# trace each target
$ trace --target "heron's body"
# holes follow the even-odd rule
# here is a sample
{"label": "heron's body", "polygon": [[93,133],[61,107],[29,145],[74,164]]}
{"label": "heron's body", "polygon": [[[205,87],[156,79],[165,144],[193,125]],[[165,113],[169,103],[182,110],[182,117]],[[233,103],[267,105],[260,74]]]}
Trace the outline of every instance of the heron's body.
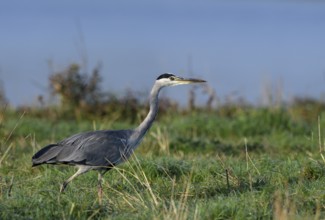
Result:
{"label": "heron's body", "polygon": [[[133,130],[104,130],[100,131],[92,131],[74,135],[55,144],[48,145],[35,154],[33,158],[33,166],[44,164],[58,164],[81,165],[90,166],[94,169],[96,168],[101,169],[116,165],[122,162],[122,154],[126,159],[131,155],[130,152],[130,138],[133,133]],[[101,156],[99,158],[97,152],[101,152]]]}
{"label": "heron's body", "polygon": [[101,193],[101,183],[102,175],[107,171],[126,160],[131,156],[134,150],[140,143],[145,134],[149,129],[154,121],[158,111],[158,95],[161,89],[166,86],[193,83],[205,82],[206,81],[195,79],[185,79],[169,74],[164,74],[158,77],[151,91],[150,98],[150,110],[147,116],[141,124],[136,129],[122,130],[107,130],[93,131],[77,134],[63,140],[55,144],[51,144],[43,148],[32,157],[33,166],[36,166],[44,164],[65,164],[78,166],[78,171],[61,185],[61,193],[70,181],[79,175],[91,170],[99,170],[99,189]]}

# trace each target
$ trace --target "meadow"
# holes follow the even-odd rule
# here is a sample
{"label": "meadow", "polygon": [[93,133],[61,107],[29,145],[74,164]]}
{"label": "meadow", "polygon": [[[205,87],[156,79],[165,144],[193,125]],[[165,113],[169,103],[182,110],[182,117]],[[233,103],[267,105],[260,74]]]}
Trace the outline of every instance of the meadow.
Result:
{"label": "meadow", "polygon": [[36,113],[30,110],[15,110],[5,109],[1,111],[0,182],[0,219],[325,219],[325,117],[323,105],[302,103],[298,106],[269,107],[235,106],[224,106],[213,110],[201,109],[169,111],[162,112],[131,159],[105,174],[103,186],[104,192],[101,205],[97,195],[97,173],[92,171],[75,179],[61,195],[59,191],[60,184],[75,172],[75,168],[68,166],[52,166],[48,165],[31,168],[31,158],[34,153],[45,145],[56,142],[75,133],[89,130],[106,129],[118,129],[135,127],[144,116],[140,114],[133,120],[115,115],[70,118],[63,115],[53,115],[47,110],[40,110]]}

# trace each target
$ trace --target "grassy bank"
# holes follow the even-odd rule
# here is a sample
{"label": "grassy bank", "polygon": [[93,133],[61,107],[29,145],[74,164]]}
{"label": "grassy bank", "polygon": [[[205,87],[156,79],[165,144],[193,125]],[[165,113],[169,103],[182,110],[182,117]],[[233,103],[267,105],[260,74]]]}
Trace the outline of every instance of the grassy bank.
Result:
{"label": "grassy bank", "polygon": [[64,194],[59,194],[59,185],[75,171],[73,167],[57,166],[44,166],[31,168],[31,156],[44,145],[58,141],[75,133],[88,130],[129,128],[136,126],[136,122],[122,121],[118,117],[111,121],[109,117],[73,120],[35,116],[35,114],[7,111],[3,112],[0,130],[1,137],[0,160],[0,219],[160,219],[325,219],[325,175],[324,146],[325,116],[304,118],[305,114],[301,114],[285,109],[251,108],[237,110],[231,114],[226,114],[221,111],[201,111],[166,113],[156,122],[130,161],[105,174],[103,205],[99,204],[97,196],[97,173],[93,172],[80,176],[71,183]]}

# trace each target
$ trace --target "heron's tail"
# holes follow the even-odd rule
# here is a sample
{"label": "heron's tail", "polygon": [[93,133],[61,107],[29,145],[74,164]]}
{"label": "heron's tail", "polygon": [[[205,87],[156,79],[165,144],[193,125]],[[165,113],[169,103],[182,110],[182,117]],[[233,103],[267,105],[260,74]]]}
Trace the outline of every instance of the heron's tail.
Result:
{"label": "heron's tail", "polygon": [[32,167],[47,163],[50,164],[56,163],[56,157],[60,152],[62,150],[62,146],[56,144],[52,144],[43,148],[36,153],[32,158]]}

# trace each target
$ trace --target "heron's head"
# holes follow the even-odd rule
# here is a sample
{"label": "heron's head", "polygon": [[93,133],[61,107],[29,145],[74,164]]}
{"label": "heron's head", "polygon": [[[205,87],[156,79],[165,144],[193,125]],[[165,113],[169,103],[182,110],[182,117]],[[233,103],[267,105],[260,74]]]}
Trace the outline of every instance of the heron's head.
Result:
{"label": "heron's head", "polygon": [[164,73],[157,78],[156,82],[160,84],[162,86],[172,86],[185,84],[198,83],[202,83],[206,82],[205,80],[189,78],[185,78],[179,77],[169,73]]}

